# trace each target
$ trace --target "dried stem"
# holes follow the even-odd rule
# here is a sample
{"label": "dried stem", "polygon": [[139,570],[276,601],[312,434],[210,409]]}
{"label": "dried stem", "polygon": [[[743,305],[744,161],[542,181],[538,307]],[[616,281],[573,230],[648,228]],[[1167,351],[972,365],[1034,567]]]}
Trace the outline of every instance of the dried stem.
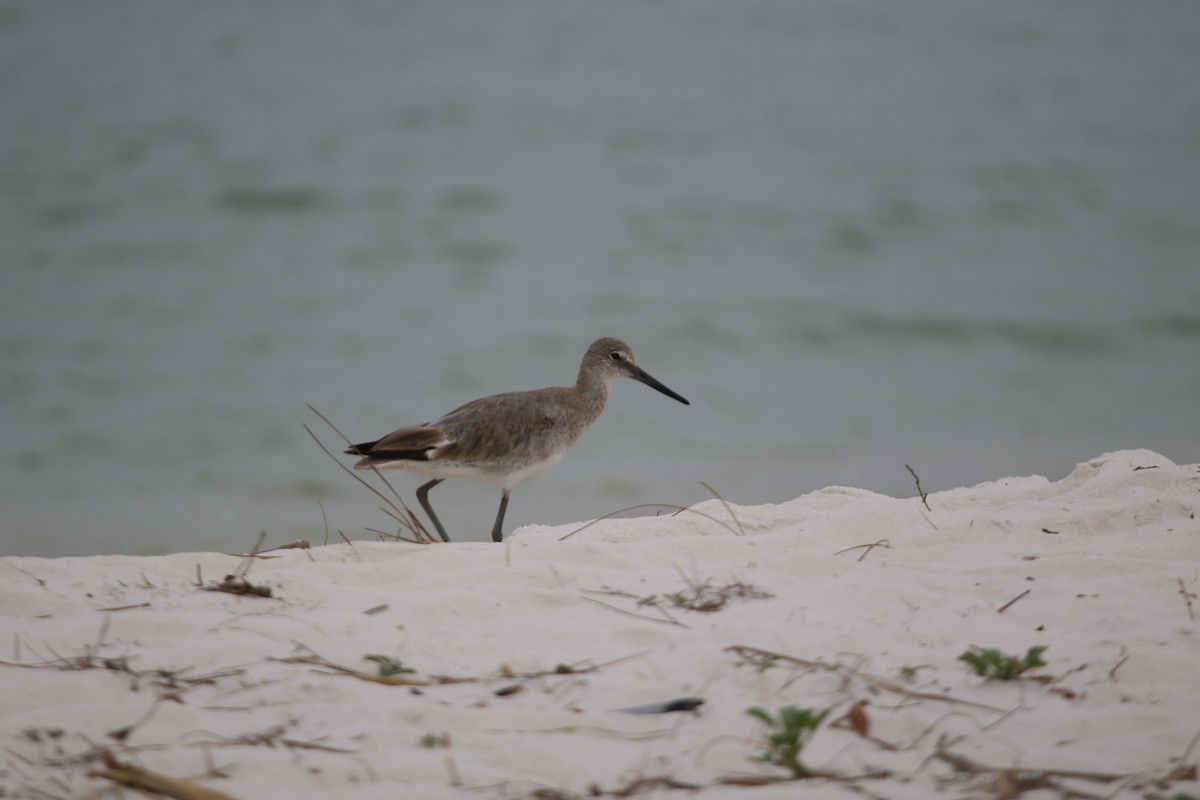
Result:
{"label": "dried stem", "polygon": [[744,536],[745,531],[729,503],[715,490],[707,482],[701,481],[701,485],[711,493],[716,499],[720,501],[736,524],[740,534]]}
{"label": "dried stem", "polygon": [[108,750],[102,750],[101,755],[106,768],[89,771],[88,776],[104,778],[130,788],[163,795],[181,800],[235,800],[231,796],[186,779],[178,778],[119,761]]}
{"label": "dried stem", "polygon": [[[395,500],[388,497],[339,460],[316,436],[308,426],[304,425],[305,430],[314,441],[337,466],[377,496],[395,512],[389,514],[404,527],[408,528],[414,538],[410,539],[396,535],[400,540],[423,544],[433,543],[440,541],[429,534],[422,523],[405,503],[396,489],[373,464],[371,470],[394,496]],[[353,442],[347,437],[323,414],[310,404],[307,407],[338,435],[348,446],[353,446]]]}
{"label": "dried stem", "polygon": [[[857,678],[874,687],[901,695],[908,699],[926,700],[970,707],[997,713],[1005,713],[1003,709],[939,694],[915,692],[890,680],[854,669],[839,668],[845,670],[849,676]],[[744,645],[734,645],[723,649],[728,652],[733,652],[745,658],[767,658],[796,664],[809,669],[828,668],[824,663],[778,653]]]}
{"label": "dried stem", "polygon": [[912,467],[906,463],[906,468],[914,478],[920,498],[927,511],[932,511],[927,501],[928,494],[922,489],[919,477]]}
{"label": "dried stem", "polygon": [[666,508],[675,510],[676,514],[687,511],[703,517],[720,525],[734,535],[739,535],[738,531],[711,515],[695,510],[694,508],[664,503],[647,503],[627,507],[611,512],[591,521],[571,532],[559,537],[558,541],[564,540],[586,529],[599,522],[624,512],[646,508]]}
{"label": "dried stem", "polygon": [[872,543],[853,546],[837,551],[832,555],[836,555],[857,549],[864,548],[864,551],[857,560],[859,562],[863,561],[866,557],[874,548],[879,547],[886,549],[891,549],[889,539],[882,539]]}
{"label": "dried stem", "polygon": [[1194,613],[1192,602],[1197,596],[1195,593],[1191,593],[1187,591],[1182,578],[1180,576],[1177,580],[1179,587],[1179,592],[1182,596],[1186,605],[1187,612],[1190,620],[1194,621],[1196,617]]}
{"label": "dried stem", "polygon": [[997,609],[997,613],[1002,613],[1018,601],[1031,593],[1031,590],[1027,589],[1001,606],[1001,607]]}

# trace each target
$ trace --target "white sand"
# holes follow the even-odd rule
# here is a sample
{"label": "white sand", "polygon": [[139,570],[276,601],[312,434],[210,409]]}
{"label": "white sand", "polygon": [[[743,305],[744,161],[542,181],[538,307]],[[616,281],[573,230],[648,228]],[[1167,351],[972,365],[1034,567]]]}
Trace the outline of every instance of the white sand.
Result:
{"label": "white sand", "polygon": [[[121,760],[241,798],[562,797],[620,790],[640,778],[664,777],[704,786],[699,797],[998,797],[1006,787],[996,773],[967,774],[932,756],[942,738],[949,752],[989,766],[1115,773],[1132,777],[1105,782],[1053,777],[1060,785],[1101,797],[1200,796],[1195,777],[1156,787],[1148,782],[1199,760],[1200,668],[1200,619],[1191,619],[1182,589],[1200,593],[1200,466],[1176,466],[1150,451],[1127,451],[1095,458],[1056,483],[1029,476],[932,494],[928,505],[835,486],[776,506],[735,507],[744,537],[697,515],[603,521],[561,542],[577,526],[521,528],[504,544],[431,545],[367,542],[288,552],[255,563],[248,578],[275,591],[272,600],[198,590],[197,565],[207,584],[234,570],[240,560],[223,554],[0,560],[0,797],[142,797],[88,772],[100,767],[93,748],[104,744]],[[732,776],[787,774],[750,758],[762,750],[762,729],[745,708],[836,707],[802,756],[809,767],[850,776],[888,769],[890,777],[749,787],[717,783]],[[1019,653],[1046,644],[1044,681],[984,682],[956,658],[972,645]],[[457,676],[476,680],[413,688],[372,683],[316,664],[283,660],[317,653],[329,662],[374,673],[366,653],[389,654],[418,670],[416,677]],[[775,595],[769,599],[733,599],[712,614],[673,608],[663,595],[690,591],[683,575],[718,586],[739,581]],[[809,670],[783,660],[761,671],[727,648],[740,645],[831,665]],[[707,701],[698,712],[640,716],[614,709],[693,696]],[[872,740],[830,722],[864,699]],[[688,797],[686,792],[643,784],[637,797]],[[722,503],[711,500],[696,509],[729,522]],[[445,733],[449,747],[422,747],[422,737]],[[637,600],[654,595],[679,625],[664,623],[664,611]],[[1028,791],[1028,798],[1063,796],[1061,787]],[[870,676],[927,696],[905,697]],[[558,664],[594,672],[553,675]],[[135,724],[122,744],[109,732]],[[849,549],[884,539],[890,548]],[[498,697],[495,690],[516,685],[523,691]]]}

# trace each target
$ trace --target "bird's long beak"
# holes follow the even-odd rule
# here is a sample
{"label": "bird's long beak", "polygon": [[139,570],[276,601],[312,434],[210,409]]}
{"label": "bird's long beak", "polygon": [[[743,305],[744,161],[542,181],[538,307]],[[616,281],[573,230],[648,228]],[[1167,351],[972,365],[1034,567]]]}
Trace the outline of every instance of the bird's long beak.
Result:
{"label": "bird's long beak", "polygon": [[631,377],[682,403],[686,405],[690,405],[689,401],[677,393],[673,391],[647,373],[639,367],[635,366],[632,369]]}

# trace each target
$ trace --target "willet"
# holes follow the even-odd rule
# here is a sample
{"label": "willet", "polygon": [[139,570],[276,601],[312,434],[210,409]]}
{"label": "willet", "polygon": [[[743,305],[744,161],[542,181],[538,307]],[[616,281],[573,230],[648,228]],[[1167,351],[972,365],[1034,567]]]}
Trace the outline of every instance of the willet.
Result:
{"label": "willet", "polygon": [[353,445],[345,450],[347,454],[363,456],[354,467],[406,470],[432,479],[417,488],[417,498],[444,541],[451,541],[429,502],[428,492],[448,477],[492,482],[503,490],[492,533],[493,541],[502,542],[502,525],[510,493],[516,485],[553,467],[602,413],[614,378],[635,379],[686,405],[688,401],[646,373],[636,363],[630,346],[615,338],[601,338],[592,343],[584,355],[575,385],[499,394],[477,399],[448,413],[436,421],[396,430],[380,439]]}

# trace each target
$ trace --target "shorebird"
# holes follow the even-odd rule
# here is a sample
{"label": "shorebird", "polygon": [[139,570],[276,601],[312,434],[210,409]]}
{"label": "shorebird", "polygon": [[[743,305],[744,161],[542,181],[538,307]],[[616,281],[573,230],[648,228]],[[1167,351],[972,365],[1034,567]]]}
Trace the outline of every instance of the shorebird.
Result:
{"label": "shorebird", "polygon": [[446,543],[451,540],[428,500],[428,492],[447,478],[479,480],[497,485],[503,492],[491,535],[495,542],[503,541],[502,525],[512,488],[554,466],[602,413],[614,378],[633,378],[688,406],[690,402],[639,368],[628,344],[614,338],[599,338],[589,346],[582,359],[575,385],[499,394],[480,398],[457,408],[434,422],[398,429],[377,440],[352,445],[343,452],[361,457],[355,469],[403,469],[432,479],[417,488],[416,497]]}

